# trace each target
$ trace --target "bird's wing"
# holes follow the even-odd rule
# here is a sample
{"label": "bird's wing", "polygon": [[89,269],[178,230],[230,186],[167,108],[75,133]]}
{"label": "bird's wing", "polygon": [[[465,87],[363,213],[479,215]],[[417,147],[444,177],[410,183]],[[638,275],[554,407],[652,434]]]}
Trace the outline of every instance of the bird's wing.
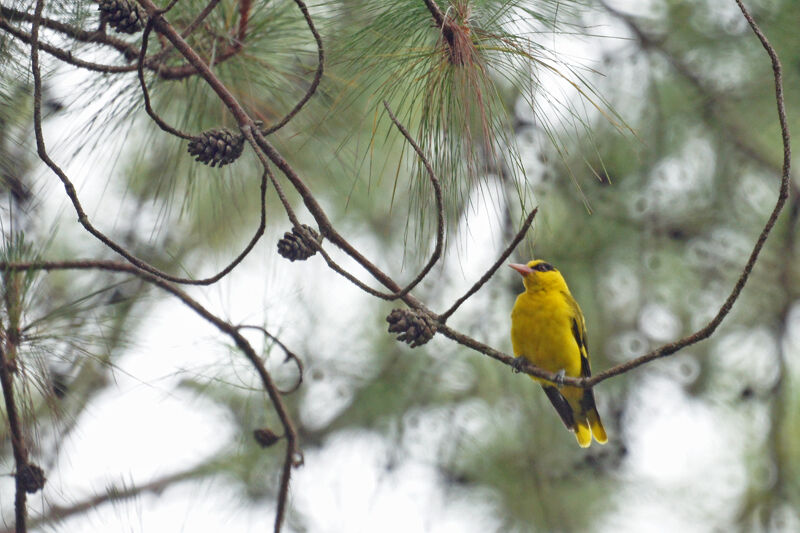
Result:
{"label": "bird's wing", "polygon": [[564,397],[555,386],[549,385],[542,385],[542,387],[550,401],[565,425],[569,430],[574,431],[575,429],[575,420],[572,408]]}
{"label": "bird's wing", "polygon": [[579,348],[581,356],[581,377],[591,377],[591,372],[588,351],[588,346],[587,342],[585,320],[582,312],[576,300],[568,293],[563,293],[565,299],[571,311],[571,327],[574,338]]}

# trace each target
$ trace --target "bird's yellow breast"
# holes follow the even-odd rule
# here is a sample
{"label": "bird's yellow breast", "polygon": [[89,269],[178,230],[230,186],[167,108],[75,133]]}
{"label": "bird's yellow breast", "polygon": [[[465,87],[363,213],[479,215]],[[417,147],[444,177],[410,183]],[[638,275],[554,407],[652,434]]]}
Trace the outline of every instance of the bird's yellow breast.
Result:
{"label": "bird's yellow breast", "polygon": [[573,332],[572,324],[574,311],[561,291],[526,291],[518,296],[511,314],[511,339],[515,356],[525,358],[535,365],[552,372],[558,372],[563,369],[567,376],[579,377],[581,370],[581,353]]}

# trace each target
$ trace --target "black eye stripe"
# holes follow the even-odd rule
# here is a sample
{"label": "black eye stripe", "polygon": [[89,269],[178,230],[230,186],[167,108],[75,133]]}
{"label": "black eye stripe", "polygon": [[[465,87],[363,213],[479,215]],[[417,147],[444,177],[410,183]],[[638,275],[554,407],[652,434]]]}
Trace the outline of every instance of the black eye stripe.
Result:
{"label": "black eye stripe", "polygon": [[535,271],[543,272],[555,270],[553,266],[548,263],[544,262],[542,262],[532,267]]}

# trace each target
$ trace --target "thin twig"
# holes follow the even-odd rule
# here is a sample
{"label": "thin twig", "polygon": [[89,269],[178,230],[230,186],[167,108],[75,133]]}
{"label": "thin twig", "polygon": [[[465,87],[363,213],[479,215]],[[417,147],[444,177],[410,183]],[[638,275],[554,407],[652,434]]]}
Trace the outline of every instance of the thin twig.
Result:
{"label": "thin twig", "polygon": [[[644,355],[613,367],[589,378],[579,378],[565,377],[558,380],[563,384],[581,387],[591,387],[609,378],[622,374],[656,359],[671,355],[688,346],[709,338],[730,312],[745,285],[765,243],[777,220],[789,195],[789,189],[791,162],[791,142],[785,107],[782,78],[782,69],[777,53],[740,0],[735,0],[745,18],[770,58],[773,70],[776,100],[783,147],[783,164],[778,198],[776,204],[760,234],[745,265],[741,274],[729,295],[716,314],[708,324],[694,333],[679,340],[662,346]],[[515,363],[514,359],[470,338],[443,326],[438,331],[463,344],[510,365]],[[557,382],[557,376],[527,363],[517,361],[516,364],[523,372]]]}
{"label": "thin twig", "polygon": [[28,453],[17,407],[11,369],[15,363],[9,361],[4,348],[0,345],[0,379],[5,407],[5,416],[8,421],[16,473],[15,480],[15,533],[23,533],[27,532],[26,519],[27,515],[26,496],[22,473],[28,464]]}
{"label": "thin twig", "polygon": [[469,298],[475,293],[493,276],[496,271],[508,258],[527,233],[538,211],[538,207],[531,211],[523,223],[522,226],[514,238],[498,259],[482,277],[461,297],[446,311],[439,315],[439,321],[443,325],[449,317]]}
{"label": "thin twig", "polygon": [[305,105],[315,93],[323,76],[325,55],[322,39],[315,26],[306,6],[302,0],[294,0],[303,14],[309,28],[313,35],[317,46],[318,56],[318,63],[314,78],[308,89],[302,98],[286,116],[277,123],[269,128],[263,131],[263,135],[268,135],[284,127]]}
{"label": "thin twig", "polygon": [[[382,284],[395,293],[403,289],[389,276],[371,262],[336,231],[311,191],[291,166],[256,127],[253,121],[235,97],[189,44],[180,36],[172,25],[158,13],[158,9],[151,0],[137,0],[147,12],[149,17],[154,20],[154,28],[169,40],[205,80],[232,114],[241,128],[252,127],[256,143],[272,163],[276,165],[292,184],[315,219],[322,235],[354,259]],[[409,294],[401,298],[408,305],[413,308],[428,311],[424,304]]]}
{"label": "thin twig", "polygon": [[172,10],[179,0],[170,0],[170,3],[164,8],[160,10],[162,15],[167,13]]}
{"label": "thin twig", "polygon": [[[79,42],[99,44],[111,47],[121,53],[126,60],[130,61],[136,58],[136,47],[126,41],[120,39],[101,31],[86,31],[81,28],[72,26],[63,22],[45,17],[41,17],[40,22],[40,26],[56,31]],[[19,11],[5,6],[0,6],[0,20],[4,17],[11,21],[18,20],[28,22],[32,22],[35,17],[31,14],[23,11]],[[43,48],[44,43],[40,43],[40,48]]]}
{"label": "thin twig", "polygon": [[241,47],[243,44],[247,31],[250,13],[252,6],[252,0],[239,0],[239,22],[236,40],[236,46]]}
{"label": "thin twig", "polygon": [[220,0],[210,0],[206,6],[190,24],[181,32],[181,36],[184,38],[188,37],[207,17],[216,7],[219,4]]}
{"label": "thin twig", "polygon": [[[39,43],[39,48],[43,51],[62,61],[87,70],[105,73],[116,73],[131,72],[135,70],[135,66],[118,66],[101,64],[87,61],[74,57],[71,51],[61,49],[47,43]],[[4,18],[0,16],[0,28],[26,44],[31,44],[31,34],[27,33],[11,24]]]}
{"label": "thin twig", "polygon": [[266,173],[262,176],[261,185],[261,205],[260,222],[252,239],[241,253],[229,264],[215,275],[201,279],[193,279],[171,275],[158,269],[147,262],[137,257],[98,229],[90,221],[85,212],[72,182],[62,169],[52,160],[47,152],[42,129],[41,104],[41,73],[38,62],[38,47],[32,46],[32,56],[36,55],[36,62],[32,64],[34,83],[34,126],[38,155],[59,178],[64,186],[66,192],[78,216],[78,220],[85,229],[108,247],[116,252],[136,267],[170,282],[191,285],[210,285],[221,279],[240,263],[252,249],[263,234],[266,226],[266,200],[267,178]]}
{"label": "thin twig", "polygon": [[[45,513],[29,520],[31,527],[36,527],[42,524],[51,525],[62,520],[91,511],[108,502],[116,502],[130,499],[146,493],[161,494],[166,489],[177,483],[197,477],[199,468],[195,467],[191,469],[163,476],[144,484],[129,486],[113,486],[106,489],[104,493],[95,495],[70,505],[51,505]],[[12,529],[2,529],[0,533],[14,533]]]}
{"label": "thin twig", "polygon": [[279,533],[284,518],[288,497],[288,491],[292,467],[301,465],[303,460],[298,445],[297,432],[279,391],[260,358],[244,336],[238,331],[238,327],[227,322],[213,314],[183,291],[162,278],[141,270],[131,264],[111,261],[78,260],[74,261],[50,262],[43,261],[31,262],[0,262],[0,271],[65,270],[101,270],[131,274],[175,296],[184,304],[224,334],[228,335],[242,352],[257,372],[283,427],[287,443],[281,477],[274,531]]}
{"label": "thin twig", "polygon": [[139,79],[146,112],[163,131],[187,140],[191,140],[195,137],[190,134],[177,129],[171,126],[154,111],[151,104],[150,97],[146,82],[144,78],[144,60],[146,56],[148,46],[149,36],[153,28],[153,20],[149,18],[142,35],[142,43],[140,52],[138,56],[137,69],[138,79]]}
{"label": "thin twig", "polygon": [[282,349],[286,357],[284,361],[285,362],[292,360],[297,366],[299,374],[296,384],[287,390],[280,390],[282,395],[287,395],[297,391],[302,384],[304,379],[304,367],[301,359],[292,351],[277,337],[268,332],[265,327],[253,325],[240,325],[237,329],[254,329],[264,334],[264,336],[270,339]]}
{"label": "thin twig", "polygon": [[443,250],[444,232],[444,211],[443,196],[440,182],[436,176],[430,163],[423,151],[403,125],[400,123],[389,107],[388,102],[384,101],[383,104],[391,120],[413,148],[422,162],[428,175],[434,190],[437,220],[437,231],[435,248],[428,262],[423,268],[414,280],[411,281],[406,287],[392,295],[394,300],[400,298],[407,294],[419,283],[420,283],[440,258]]}
{"label": "thin twig", "polygon": [[253,134],[253,128],[246,126],[241,129],[245,138],[250,144],[262,165],[266,174],[273,185],[280,200],[290,220],[295,227],[301,228],[302,226],[282,188],[276,179],[270,168],[269,162],[265,156],[260,150]]}

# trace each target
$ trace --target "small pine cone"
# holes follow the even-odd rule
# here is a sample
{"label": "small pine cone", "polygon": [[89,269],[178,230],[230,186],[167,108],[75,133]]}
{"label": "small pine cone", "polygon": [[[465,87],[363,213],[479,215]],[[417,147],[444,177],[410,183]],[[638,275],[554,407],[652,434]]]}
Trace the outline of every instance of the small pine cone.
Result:
{"label": "small pine cone", "polygon": [[27,493],[32,494],[43,488],[46,480],[46,478],[42,469],[36,465],[30,463],[23,466],[15,476],[21,480],[22,486]]}
{"label": "small pine cone", "polygon": [[271,446],[275,444],[281,437],[275,434],[274,432],[267,428],[262,428],[254,430],[253,434],[256,441],[262,448],[266,448]]}
{"label": "small pine cone", "polygon": [[317,231],[307,225],[303,224],[302,226],[308,234],[309,233],[314,242],[309,242],[309,239],[295,226],[291,232],[286,232],[283,238],[278,241],[278,253],[282,256],[292,261],[299,260],[306,260],[316,253],[318,244],[321,242],[321,238]]}
{"label": "small pine cone", "polygon": [[129,0],[100,0],[99,4],[99,8],[102,21],[107,23],[118,32],[122,33],[131,34],[136,33],[142,30],[144,26],[144,22],[147,18],[146,12],[137,4]]}
{"label": "small pine cone", "polygon": [[214,129],[203,132],[200,136],[196,137],[189,142],[188,151],[192,156],[196,156],[195,160],[214,167],[219,165],[220,167],[233,162],[240,157],[243,151],[244,141],[244,135],[237,134],[226,128],[221,129]]}
{"label": "small pine cone", "polygon": [[386,320],[389,324],[388,331],[391,333],[399,333],[397,340],[407,343],[413,348],[420,346],[426,343],[435,335],[437,328],[436,322],[427,315],[411,310],[395,309],[387,316]]}

